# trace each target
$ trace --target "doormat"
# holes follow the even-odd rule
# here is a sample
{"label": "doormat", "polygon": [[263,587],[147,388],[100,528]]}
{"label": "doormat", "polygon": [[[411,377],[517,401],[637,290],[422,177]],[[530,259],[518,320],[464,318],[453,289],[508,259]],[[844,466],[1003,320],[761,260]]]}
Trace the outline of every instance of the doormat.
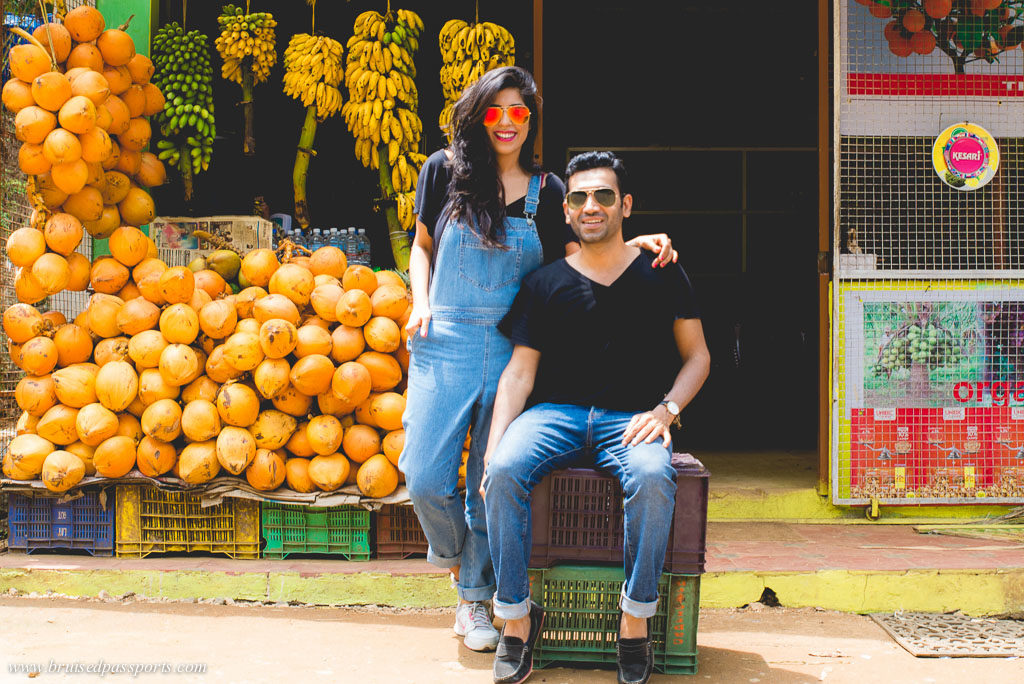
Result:
{"label": "doormat", "polygon": [[893,639],[915,657],[1024,657],[1024,621],[971,617],[960,614],[942,614],[898,612],[894,614],[871,614],[871,618],[885,630]]}

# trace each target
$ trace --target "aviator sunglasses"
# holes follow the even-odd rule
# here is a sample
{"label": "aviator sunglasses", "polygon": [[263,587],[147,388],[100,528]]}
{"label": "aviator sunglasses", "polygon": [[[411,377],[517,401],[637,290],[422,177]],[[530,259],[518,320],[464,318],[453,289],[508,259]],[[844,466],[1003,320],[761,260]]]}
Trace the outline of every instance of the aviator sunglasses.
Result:
{"label": "aviator sunglasses", "polygon": [[494,127],[501,121],[504,113],[507,113],[509,120],[516,125],[521,125],[527,122],[531,115],[530,109],[524,105],[510,105],[506,107],[502,107],[497,105],[491,105],[486,109],[483,122],[486,127]]}
{"label": "aviator sunglasses", "polygon": [[586,204],[588,197],[592,194],[597,203],[606,208],[611,207],[615,204],[616,198],[616,191],[609,188],[601,188],[592,190],[577,190],[568,192],[565,197],[567,206],[574,211],[582,208]]}

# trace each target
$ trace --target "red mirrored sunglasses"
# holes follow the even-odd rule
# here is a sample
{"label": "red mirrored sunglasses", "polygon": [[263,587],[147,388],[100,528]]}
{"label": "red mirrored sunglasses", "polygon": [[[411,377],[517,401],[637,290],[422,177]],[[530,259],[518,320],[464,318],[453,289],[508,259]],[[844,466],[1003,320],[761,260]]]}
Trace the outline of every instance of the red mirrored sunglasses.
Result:
{"label": "red mirrored sunglasses", "polygon": [[527,122],[531,115],[530,109],[524,105],[511,105],[504,107],[493,105],[488,107],[484,115],[483,124],[487,127],[494,127],[502,120],[503,115],[507,113],[509,120],[516,125],[521,125]]}

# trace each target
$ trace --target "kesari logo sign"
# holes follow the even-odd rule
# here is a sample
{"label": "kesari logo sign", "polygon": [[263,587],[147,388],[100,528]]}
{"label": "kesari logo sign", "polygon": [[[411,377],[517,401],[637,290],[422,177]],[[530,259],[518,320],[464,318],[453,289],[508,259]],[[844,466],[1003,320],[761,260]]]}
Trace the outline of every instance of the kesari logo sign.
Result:
{"label": "kesari logo sign", "polygon": [[949,127],[938,136],[933,147],[933,165],[938,176],[949,186],[962,191],[970,191],[978,189],[990,182],[998,169],[999,161],[998,146],[990,133],[978,125],[964,122]]}

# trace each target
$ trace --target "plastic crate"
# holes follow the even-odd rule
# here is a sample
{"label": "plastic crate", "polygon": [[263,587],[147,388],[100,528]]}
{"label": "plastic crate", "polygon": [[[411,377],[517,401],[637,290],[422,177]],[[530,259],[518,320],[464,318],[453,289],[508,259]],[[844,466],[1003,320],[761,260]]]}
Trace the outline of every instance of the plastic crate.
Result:
{"label": "plastic crate", "polygon": [[[532,528],[532,548],[529,567],[549,567],[558,562],[607,562],[621,563],[623,559],[623,521],[622,492],[617,478],[604,472],[591,469],[569,469],[554,472],[543,479],[533,491],[531,506]],[[664,568],[668,572],[680,574],[698,574],[704,572],[709,473],[703,465],[688,455],[673,454],[672,464],[676,471],[676,492],[674,516],[669,536]]]}
{"label": "plastic crate", "polygon": [[376,558],[381,559],[403,559],[417,554],[426,555],[429,545],[418,519],[412,506],[400,505],[383,505],[376,515]]}
{"label": "plastic crate", "polygon": [[149,486],[121,485],[116,490],[117,518],[116,554],[119,557],[144,557],[154,553],[206,551],[213,553],[222,553],[234,559],[255,559],[260,557],[259,520],[259,501],[237,498],[225,498],[222,504],[203,508],[199,495],[186,492],[166,492]]}
{"label": "plastic crate", "polygon": [[[542,668],[558,663],[588,663],[614,666],[616,659],[616,643],[620,619],[619,602],[624,576],[621,568],[567,565],[546,569],[530,569],[529,574],[531,595],[546,611],[543,629],[535,651],[534,661],[535,667]],[[659,600],[656,614],[650,619],[649,628],[653,643],[654,671],[667,674],[696,674],[700,576],[664,573],[659,583]]]}
{"label": "plastic crate", "polygon": [[291,554],[320,554],[341,555],[350,560],[370,560],[369,534],[370,530],[370,511],[356,506],[341,506],[322,508],[266,502],[262,504],[262,527],[266,546],[263,551],[263,557],[283,559]]}
{"label": "plastic crate", "polygon": [[109,505],[106,510],[100,505],[98,492],[87,492],[80,498],[64,503],[58,503],[59,499],[51,497],[29,497],[14,493],[8,494],[9,548],[30,553],[42,549],[81,549],[95,556],[111,556],[113,552],[114,524],[114,509]]}

